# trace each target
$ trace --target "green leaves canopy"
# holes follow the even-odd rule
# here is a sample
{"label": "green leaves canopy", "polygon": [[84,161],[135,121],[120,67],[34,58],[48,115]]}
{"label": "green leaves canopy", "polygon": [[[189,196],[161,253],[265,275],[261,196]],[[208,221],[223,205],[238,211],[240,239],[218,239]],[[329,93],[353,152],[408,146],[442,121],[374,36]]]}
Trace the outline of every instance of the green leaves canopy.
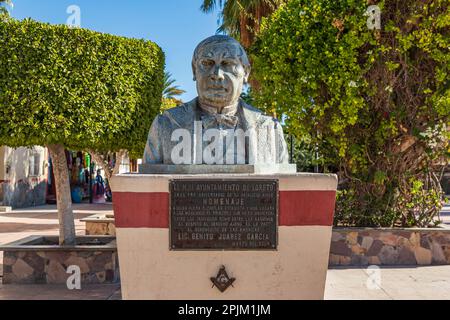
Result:
{"label": "green leaves canopy", "polygon": [[73,149],[92,149],[100,151],[114,151],[127,148],[132,155],[141,156],[153,118],[158,114],[161,102],[164,74],[164,54],[158,46],[150,41],[131,39],[60,25],[51,25],[28,20],[21,21],[11,20],[0,23],[0,145],[8,145],[13,147],[37,145],[62,144]]}
{"label": "green leaves canopy", "polygon": [[368,1],[381,9],[382,30],[369,30],[367,23],[368,0],[290,0],[264,22],[252,53],[255,76],[262,88],[255,95],[256,105],[286,116],[287,131],[300,139],[306,137],[319,146],[319,152],[326,163],[337,168],[353,199],[346,198],[354,206],[350,217],[339,223],[363,225],[381,225],[426,226],[439,211],[439,206],[434,204],[422,209],[412,204],[413,183],[419,181],[425,195],[440,195],[435,171],[449,160],[444,156],[449,143],[447,129],[450,113],[450,23],[449,0],[396,0]]}
{"label": "green leaves canopy", "polygon": [[[298,136],[319,132],[332,147],[335,157],[355,156],[355,163],[365,151],[360,148],[361,141],[355,141],[361,132],[349,131],[364,126],[376,125],[366,138],[375,138],[376,146],[385,147],[386,140],[396,136],[402,130],[423,132],[436,125],[436,120],[445,120],[450,112],[450,91],[448,73],[450,66],[450,20],[448,0],[431,1],[429,5],[424,5],[422,1],[412,0],[404,1],[401,6],[395,6],[396,1],[382,1],[378,3],[382,11],[383,28],[382,32],[369,30],[365,13],[368,6],[365,0],[328,1],[324,0],[292,0],[265,22],[257,43],[253,49],[254,71],[262,88],[256,96],[260,106],[288,116],[287,122],[292,128],[292,133]],[[379,115],[381,124],[371,122]],[[409,96],[402,95],[406,87]]]}

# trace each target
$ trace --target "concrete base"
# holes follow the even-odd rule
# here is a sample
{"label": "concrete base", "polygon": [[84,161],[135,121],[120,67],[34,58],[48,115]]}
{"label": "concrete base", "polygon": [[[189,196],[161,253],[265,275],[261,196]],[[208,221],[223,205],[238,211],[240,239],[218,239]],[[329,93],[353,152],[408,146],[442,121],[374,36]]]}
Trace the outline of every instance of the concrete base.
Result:
{"label": "concrete base", "polygon": [[[137,230],[123,229],[117,230],[119,256],[121,268],[122,293],[123,299],[154,300],[246,300],[311,299],[318,300],[323,299],[328,262],[329,242],[331,235],[331,228],[322,226],[310,227],[279,227],[279,251],[168,251],[168,229],[141,229]],[[222,293],[211,284],[210,277],[216,277],[221,265],[225,266],[229,276],[236,278],[233,286]]]}
{"label": "concrete base", "polygon": [[[122,294],[124,299],[161,299],[188,300],[230,299],[235,300],[258,299],[265,300],[288,299],[323,299],[328,262],[337,180],[335,175],[293,174],[267,175],[245,174],[217,174],[213,175],[117,175],[113,181],[115,218],[118,250],[121,269]],[[208,180],[228,180],[275,179],[279,181],[278,242],[278,250],[240,250],[232,251],[210,250],[172,251],[169,248],[169,183],[171,179]],[[229,276],[236,279],[232,286],[222,293],[212,285],[211,277],[216,277],[222,265],[226,267]]]}
{"label": "concrete base", "polygon": [[297,172],[297,166],[294,164],[266,164],[244,165],[160,165],[144,164],[139,166],[139,173],[144,174],[293,174]]}

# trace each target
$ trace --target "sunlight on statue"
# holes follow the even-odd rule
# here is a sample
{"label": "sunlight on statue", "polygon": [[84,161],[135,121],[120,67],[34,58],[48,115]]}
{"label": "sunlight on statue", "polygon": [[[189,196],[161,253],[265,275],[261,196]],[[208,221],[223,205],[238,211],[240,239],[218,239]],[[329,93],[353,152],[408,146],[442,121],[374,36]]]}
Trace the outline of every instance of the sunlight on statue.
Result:
{"label": "sunlight on statue", "polygon": [[220,165],[249,164],[265,164],[288,163],[287,147],[284,138],[281,124],[277,120],[262,114],[262,112],[247,104],[240,98],[244,85],[248,80],[250,72],[250,63],[245,51],[241,45],[233,38],[221,35],[217,35],[208,38],[200,43],[195,50],[192,62],[192,68],[197,87],[198,97],[192,101],[178,107],[169,110],[155,119],[150,130],[144,154],[144,164],[216,164]]}

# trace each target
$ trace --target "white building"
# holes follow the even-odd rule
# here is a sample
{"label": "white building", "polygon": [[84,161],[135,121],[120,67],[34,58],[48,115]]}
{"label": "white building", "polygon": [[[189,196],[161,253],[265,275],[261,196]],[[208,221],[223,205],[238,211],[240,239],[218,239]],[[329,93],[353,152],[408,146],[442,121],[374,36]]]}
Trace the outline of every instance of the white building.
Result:
{"label": "white building", "polygon": [[0,147],[0,205],[16,208],[20,208],[33,206],[44,205],[46,201],[48,166],[48,155],[47,148],[36,146],[29,148],[19,148],[15,149],[7,147]]}

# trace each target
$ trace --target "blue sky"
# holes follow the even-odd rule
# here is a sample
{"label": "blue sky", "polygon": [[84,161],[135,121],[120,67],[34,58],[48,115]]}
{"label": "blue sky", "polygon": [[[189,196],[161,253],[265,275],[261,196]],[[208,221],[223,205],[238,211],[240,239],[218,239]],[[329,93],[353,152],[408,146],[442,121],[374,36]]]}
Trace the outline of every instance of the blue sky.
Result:
{"label": "blue sky", "polygon": [[191,63],[192,55],[196,45],[205,38],[216,33],[217,27],[217,12],[212,14],[205,14],[200,11],[202,0],[174,0],[170,1],[156,0],[130,0],[126,1],[96,0],[13,0],[14,8],[10,11],[12,16],[19,19],[28,18],[54,24],[65,24],[70,15],[66,12],[69,5],[77,5],[81,11],[81,27],[101,32],[135,38],[142,38],[154,41],[163,49],[166,55],[166,69],[171,72],[180,87],[188,92],[181,97],[185,102],[196,96],[195,83],[192,79]]}

